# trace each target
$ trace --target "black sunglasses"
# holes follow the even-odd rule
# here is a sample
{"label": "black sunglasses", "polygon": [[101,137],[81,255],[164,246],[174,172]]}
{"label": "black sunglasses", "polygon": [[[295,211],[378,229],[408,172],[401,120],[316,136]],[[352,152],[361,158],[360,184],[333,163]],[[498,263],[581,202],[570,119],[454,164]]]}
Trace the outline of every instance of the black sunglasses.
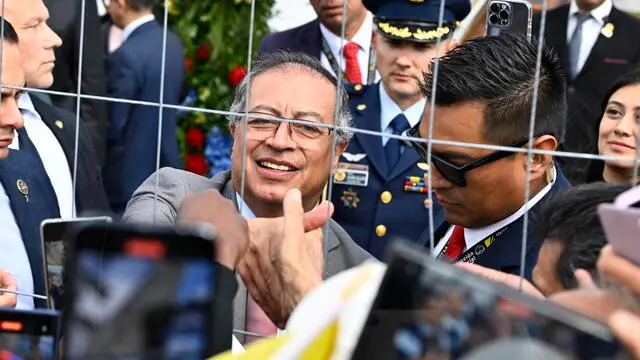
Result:
{"label": "black sunglasses", "polygon": [[[466,188],[467,184],[465,177],[465,173],[473,169],[486,165],[490,163],[505,158],[515,153],[511,151],[499,150],[461,166],[453,164],[439,157],[432,151],[429,159],[427,144],[406,138],[402,140],[408,147],[413,148],[424,161],[435,166],[439,173],[446,179],[457,186]],[[404,134],[410,138],[420,138],[418,124]],[[507,146],[510,147],[521,147],[528,143],[528,140],[523,140]]]}

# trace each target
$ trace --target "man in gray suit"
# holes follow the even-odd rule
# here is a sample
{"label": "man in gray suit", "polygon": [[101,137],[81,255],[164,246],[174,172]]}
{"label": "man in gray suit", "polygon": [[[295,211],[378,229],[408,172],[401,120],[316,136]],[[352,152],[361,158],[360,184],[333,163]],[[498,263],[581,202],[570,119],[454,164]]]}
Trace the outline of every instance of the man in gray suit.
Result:
{"label": "man in gray suit", "polygon": [[[321,202],[323,190],[332,170],[348,143],[351,134],[343,129],[349,126],[350,117],[345,92],[338,99],[335,77],[322,67],[320,62],[304,54],[286,53],[265,54],[257,60],[251,72],[238,87],[230,112],[242,114],[248,110],[246,128],[242,116],[230,115],[230,129],[235,141],[232,151],[232,171],[222,172],[209,179],[176,169],[163,168],[146,180],[134,194],[122,219],[129,222],[154,222],[158,224],[173,224],[178,217],[183,199],[191,194],[217,190],[226,198],[235,201],[243,217],[249,221],[251,244],[239,268],[241,282],[234,304],[234,326],[235,330],[254,332],[263,335],[274,335],[277,327],[264,323],[265,311],[272,321],[282,328],[299,297],[287,303],[280,294],[274,294],[272,260],[274,244],[265,242],[266,235],[259,218],[275,218],[283,216],[283,200],[288,191],[295,188],[300,190],[302,206],[306,213],[328,213],[331,206]],[[337,223],[331,219],[323,230],[325,259],[323,263],[323,252],[308,248],[295,266],[297,274],[306,274],[308,287],[298,294],[303,295],[325,279],[341,271],[355,266],[370,258],[369,254],[357,245]],[[243,173],[244,177],[244,198],[240,197]],[[282,122],[278,118],[294,119],[298,122]],[[305,230],[310,231],[322,224],[310,227],[305,225]],[[334,121],[342,129],[332,129]],[[242,343],[245,337],[240,332],[238,337]]]}

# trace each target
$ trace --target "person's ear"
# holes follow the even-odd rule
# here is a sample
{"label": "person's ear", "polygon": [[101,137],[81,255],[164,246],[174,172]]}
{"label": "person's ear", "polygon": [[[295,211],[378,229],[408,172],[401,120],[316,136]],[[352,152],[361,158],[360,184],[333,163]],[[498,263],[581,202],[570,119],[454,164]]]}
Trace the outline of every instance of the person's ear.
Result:
{"label": "person's ear", "polygon": [[[548,154],[533,153],[532,156],[532,160],[530,170],[531,180],[535,180],[546,176],[547,172],[553,161],[552,156]],[[558,144],[556,138],[550,135],[544,135],[533,139],[533,150],[551,151],[555,151]],[[522,153],[523,165],[526,171],[528,167],[528,153]]]}
{"label": "person's ear", "polygon": [[371,43],[374,51],[377,51],[379,46],[380,36],[378,32],[374,30],[372,34],[372,38]]}
{"label": "person's ear", "polygon": [[340,157],[346,149],[348,145],[348,141],[343,141],[345,142],[339,143],[337,144],[335,152],[335,156],[333,160],[333,167],[335,168],[337,165],[339,161]]}

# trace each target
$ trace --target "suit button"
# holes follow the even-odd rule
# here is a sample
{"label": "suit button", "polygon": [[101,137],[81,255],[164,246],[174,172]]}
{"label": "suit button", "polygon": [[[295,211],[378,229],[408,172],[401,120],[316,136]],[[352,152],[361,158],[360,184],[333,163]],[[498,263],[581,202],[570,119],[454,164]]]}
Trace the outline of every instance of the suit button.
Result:
{"label": "suit button", "polygon": [[380,196],[381,201],[385,204],[388,204],[392,199],[392,194],[388,191],[384,191]]}
{"label": "suit button", "polygon": [[575,91],[575,87],[571,86],[568,87],[568,92],[569,94],[573,94]]}
{"label": "suit button", "polygon": [[386,235],[387,231],[387,230],[386,226],[382,225],[378,225],[375,230],[376,234],[378,237],[382,237]]}

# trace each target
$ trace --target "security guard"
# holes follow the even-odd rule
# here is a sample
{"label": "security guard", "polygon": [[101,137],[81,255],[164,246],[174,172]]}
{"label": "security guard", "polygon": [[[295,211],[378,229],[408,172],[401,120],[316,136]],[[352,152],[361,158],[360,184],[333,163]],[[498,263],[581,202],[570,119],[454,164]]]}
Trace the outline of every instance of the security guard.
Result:
{"label": "security guard", "polygon": [[[468,14],[471,6],[469,0],[445,0],[444,19],[441,27],[438,23],[441,0],[363,0],[364,5],[374,14],[374,33],[372,39],[381,80],[374,85],[347,85],[355,128],[398,135],[420,122],[426,101],[419,85],[427,65],[436,55],[436,42],[438,38],[442,39],[440,48],[443,53],[450,45],[449,37],[453,34],[456,22],[461,20]],[[334,219],[343,226],[358,244],[377,258],[384,256],[385,250],[390,241],[399,238],[416,241],[428,225],[428,207],[433,207],[434,215],[439,212],[438,204],[429,200],[427,180],[429,165],[421,160],[415,151],[404,146],[401,140],[357,133],[340,159],[334,177],[332,200],[335,206]]]}

